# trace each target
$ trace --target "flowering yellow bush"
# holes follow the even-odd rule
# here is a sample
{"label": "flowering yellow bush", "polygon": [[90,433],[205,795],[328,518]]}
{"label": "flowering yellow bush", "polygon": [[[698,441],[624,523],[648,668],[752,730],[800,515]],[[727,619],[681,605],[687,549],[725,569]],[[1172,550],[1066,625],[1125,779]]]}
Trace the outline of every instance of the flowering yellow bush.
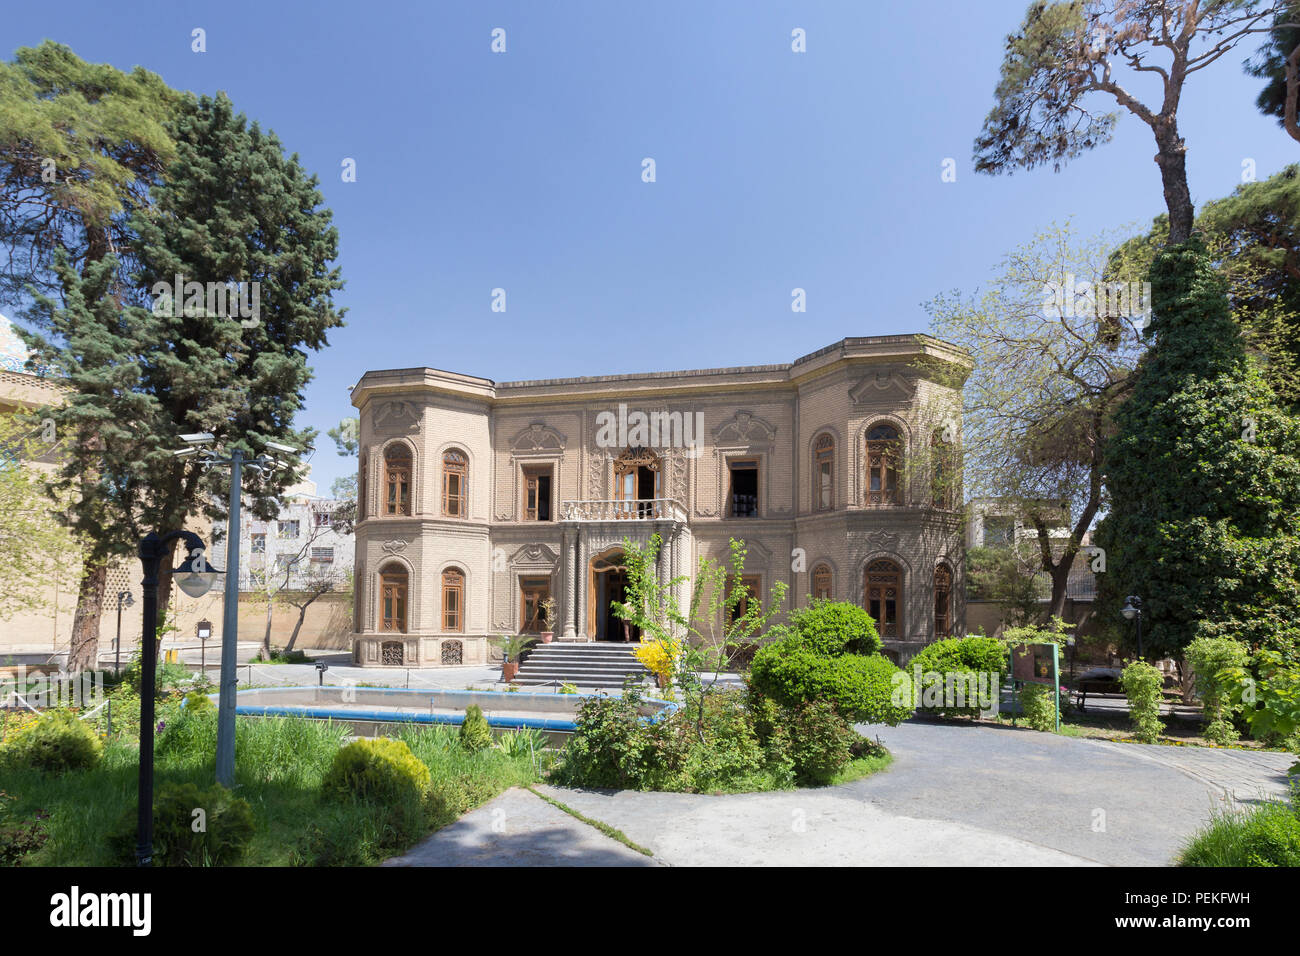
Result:
{"label": "flowering yellow bush", "polygon": [[637,660],[666,684],[670,681],[675,663],[680,651],[679,643],[672,637],[650,641],[643,641],[633,650]]}

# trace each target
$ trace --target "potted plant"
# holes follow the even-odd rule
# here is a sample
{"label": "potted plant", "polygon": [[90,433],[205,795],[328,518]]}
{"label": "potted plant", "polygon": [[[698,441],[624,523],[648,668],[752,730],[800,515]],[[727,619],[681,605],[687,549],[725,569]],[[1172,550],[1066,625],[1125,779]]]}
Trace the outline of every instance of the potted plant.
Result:
{"label": "potted plant", "polygon": [[543,643],[548,643],[552,642],[554,635],[554,627],[555,603],[554,599],[549,596],[541,602],[545,630],[541,632],[540,636]]}
{"label": "potted plant", "polygon": [[503,656],[502,680],[508,683],[513,681],[518,672],[521,657],[533,643],[534,638],[521,634],[516,635],[502,635],[494,641],[495,645],[501,649]]}

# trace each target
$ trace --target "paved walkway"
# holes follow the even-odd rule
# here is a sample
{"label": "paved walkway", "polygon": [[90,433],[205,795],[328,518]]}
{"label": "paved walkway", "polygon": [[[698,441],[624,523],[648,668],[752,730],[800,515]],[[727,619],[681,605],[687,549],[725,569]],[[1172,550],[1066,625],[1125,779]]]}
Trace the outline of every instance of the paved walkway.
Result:
{"label": "paved walkway", "polygon": [[[913,722],[894,728],[871,728],[896,756],[890,769],[860,781],[832,788],[726,796],[570,790],[543,786],[540,790],[580,812],[622,830],[632,840],[654,851],[654,862],[672,865],[1166,865],[1172,861],[1189,835],[1230,799],[1245,802],[1286,793],[1285,770],[1294,759],[1285,754],[1097,742],[1008,728]],[[524,791],[514,791],[429,838],[400,861],[405,865],[520,865],[624,862],[617,851],[626,848]],[[509,840],[490,831],[496,810],[505,810]]]}

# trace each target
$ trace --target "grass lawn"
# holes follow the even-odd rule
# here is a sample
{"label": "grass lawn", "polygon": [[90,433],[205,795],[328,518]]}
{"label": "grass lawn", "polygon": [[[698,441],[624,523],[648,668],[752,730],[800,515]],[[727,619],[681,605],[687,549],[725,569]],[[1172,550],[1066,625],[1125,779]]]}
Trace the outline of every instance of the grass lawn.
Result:
{"label": "grass lawn", "polygon": [[[236,736],[236,795],[250,803],[257,829],[242,864],[260,866],[334,865],[370,865],[404,851],[421,838],[510,787],[539,780],[538,764],[526,738],[513,737],[477,754],[460,748],[455,728],[438,727],[414,729],[400,735],[430,770],[432,784],[428,799],[411,806],[377,806],[360,801],[324,799],[319,792],[322,777],[350,730],[338,723],[282,718],[238,718]],[[82,866],[128,865],[133,861],[115,858],[110,834],[129,824],[136,805],[138,747],[133,737],[124,734],[107,739],[101,763],[92,770],[54,774],[12,769],[4,775],[8,824],[18,823],[45,813],[48,838],[43,847],[24,858],[23,865]],[[181,716],[174,705],[159,706],[165,728],[156,738],[155,791],[170,783],[192,783],[207,788],[215,781],[216,712]]]}

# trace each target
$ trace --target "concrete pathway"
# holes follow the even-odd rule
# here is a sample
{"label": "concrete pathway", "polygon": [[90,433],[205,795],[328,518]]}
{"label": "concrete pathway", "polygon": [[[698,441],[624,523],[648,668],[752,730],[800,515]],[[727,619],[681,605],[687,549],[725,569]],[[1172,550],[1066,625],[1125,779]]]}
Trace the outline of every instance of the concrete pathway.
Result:
{"label": "concrete pathway", "polygon": [[488,803],[467,814],[410,850],[406,855],[388,860],[384,866],[652,866],[655,862],[546,802],[527,790],[512,788]]}
{"label": "concrete pathway", "polygon": [[[863,780],[833,788],[724,796],[537,788],[581,813],[622,830],[632,840],[654,852],[654,862],[672,865],[951,865],[978,866],[1169,865],[1188,838],[1217,809],[1287,793],[1285,770],[1294,760],[1287,754],[1114,743],[974,725],[910,722],[896,728],[858,728],[879,737],[895,755],[890,769]],[[405,865],[621,864],[620,851],[647,862],[615,841],[523,791],[513,791],[504,807],[510,839],[493,832],[495,801],[428,839],[400,861]]]}

